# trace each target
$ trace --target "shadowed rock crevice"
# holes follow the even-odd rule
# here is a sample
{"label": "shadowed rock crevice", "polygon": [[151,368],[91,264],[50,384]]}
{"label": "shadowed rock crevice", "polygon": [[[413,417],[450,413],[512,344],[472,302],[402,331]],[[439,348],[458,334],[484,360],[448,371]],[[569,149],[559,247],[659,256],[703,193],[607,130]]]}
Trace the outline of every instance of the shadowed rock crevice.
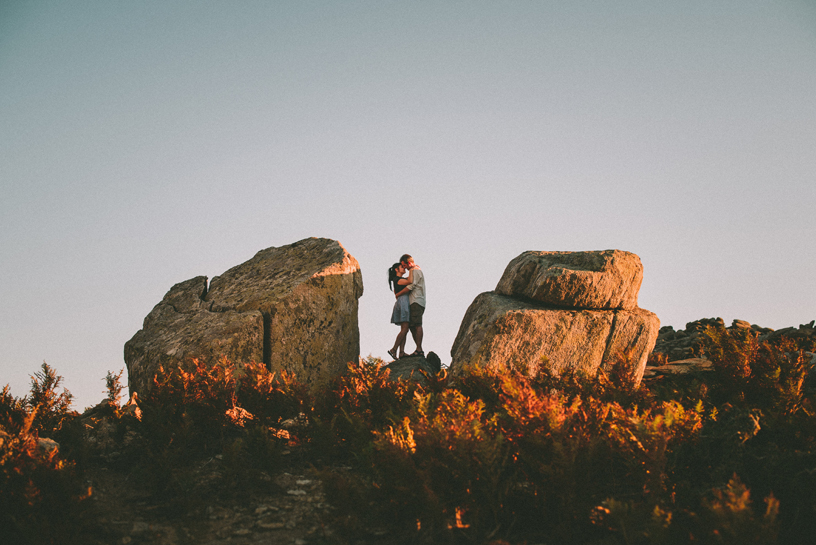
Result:
{"label": "shadowed rock crevice", "polygon": [[271,364],[271,316],[269,312],[262,313],[263,319],[263,329],[264,333],[263,342],[263,357],[262,355],[264,365],[269,369]]}

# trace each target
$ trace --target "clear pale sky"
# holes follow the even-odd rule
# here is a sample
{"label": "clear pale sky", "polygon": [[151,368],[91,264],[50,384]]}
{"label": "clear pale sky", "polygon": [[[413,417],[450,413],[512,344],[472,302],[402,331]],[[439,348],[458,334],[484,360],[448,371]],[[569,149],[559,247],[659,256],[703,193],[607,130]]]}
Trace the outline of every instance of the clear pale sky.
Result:
{"label": "clear pale sky", "polygon": [[794,326],[816,319],[816,5],[811,1],[559,2],[248,2],[31,2],[0,1],[0,381],[21,397],[44,359],[59,371],[80,410],[103,399],[105,372],[124,368],[123,346],[172,285],[197,275],[215,276],[264,249],[314,236],[338,239],[361,264],[365,288],[360,304],[361,353],[384,357],[398,330],[388,322],[393,302],[385,272],[401,253],[410,252],[425,271],[428,291],[424,346],[449,363],[451,346],[466,308],[479,293],[493,289],[510,259],[527,250],[628,250],[641,256],[645,273],[639,303],[675,329],[702,317],[738,318],[770,328]]}

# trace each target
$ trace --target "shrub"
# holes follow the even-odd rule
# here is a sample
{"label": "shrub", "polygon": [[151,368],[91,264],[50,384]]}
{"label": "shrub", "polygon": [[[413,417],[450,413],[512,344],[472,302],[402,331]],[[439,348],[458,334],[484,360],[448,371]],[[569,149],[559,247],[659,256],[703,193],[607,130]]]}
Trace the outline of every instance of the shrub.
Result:
{"label": "shrub", "polygon": [[[71,437],[67,432],[76,421],[70,409],[71,394],[66,391],[56,392],[63,379],[51,367],[43,363],[41,370],[33,376],[30,397],[15,398],[5,386],[0,397],[0,541],[7,543],[69,543],[80,542],[80,522],[84,509],[82,501],[90,495],[90,491],[84,488],[75,464],[64,457],[65,439]],[[59,446],[40,441],[41,432],[61,440]]]}
{"label": "shrub", "polygon": [[305,386],[297,382],[294,375],[283,370],[280,374],[269,371],[263,363],[249,363],[238,370],[237,393],[236,403],[267,425],[279,425],[283,420],[295,418],[304,410],[304,406],[309,400],[308,391]]}
{"label": "shrub", "polygon": [[704,332],[706,354],[712,362],[714,373],[712,380],[712,402],[717,405],[728,403],[757,408],[774,414],[785,415],[793,414],[801,408],[804,398],[804,386],[808,371],[807,362],[803,352],[791,341],[781,340],[776,346],[765,343],[760,343],[753,332],[741,329],[730,331],[723,328],[708,327]]}
{"label": "shrub", "polygon": [[413,382],[389,380],[390,371],[381,367],[381,360],[370,358],[358,364],[349,364],[346,373],[333,381],[313,398],[313,405],[308,414],[311,424],[309,439],[314,451],[339,458],[350,458],[371,448],[375,430],[383,430],[399,421],[410,410],[414,393],[421,390],[420,386]]}
{"label": "shrub", "polygon": [[35,416],[33,426],[37,431],[45,433],[52,433],[60,430],[63,426],[72,416],[70,408],[73,397],[68,390],[62,387],[62,392],[58,392],[63,380],[47,363],[43,362],[41,370],[32,376],[30,396],[27,398],[26,402]]}

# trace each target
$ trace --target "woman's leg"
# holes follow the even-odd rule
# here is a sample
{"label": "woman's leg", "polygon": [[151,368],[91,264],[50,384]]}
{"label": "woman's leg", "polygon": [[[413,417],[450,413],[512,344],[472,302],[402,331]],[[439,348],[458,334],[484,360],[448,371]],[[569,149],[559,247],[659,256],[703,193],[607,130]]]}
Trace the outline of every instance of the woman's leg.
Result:
{"label": "woman's leg", "polygon": [[409,328],[408,322],[404,322],[400,324],[400,332],[397,337],[397,341],[399,345],[399,357],[403,357],[406,355],[405,350],[405,345]]}
{"label": "woman's leg", "polygon": [[408,322],[404,322],[399,324],[400,326],[400,330],[396,337],[394,345],[390,352],[395,352],[399,349],[404,352],[405,341],[407,337],[408,329]]}

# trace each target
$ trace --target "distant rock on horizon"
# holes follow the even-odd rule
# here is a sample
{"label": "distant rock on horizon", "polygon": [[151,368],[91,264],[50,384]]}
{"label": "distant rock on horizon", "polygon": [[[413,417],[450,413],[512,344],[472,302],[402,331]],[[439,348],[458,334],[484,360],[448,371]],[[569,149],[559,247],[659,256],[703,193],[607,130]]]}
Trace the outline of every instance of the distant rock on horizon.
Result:
{"label": "distant rock on horizon", "polygon": [[816,320],[798,327],[788,327],[776,330],[749,323],[744,320],[734,319],[731,325],[726,327],[723,318],[705,318],[686,323],[685,329],[675,329],[669,325],[660,328],[656,343],[652,352],[665,355],[666,361],[673,362],[693,358],[704,358],[704,331],[707,327],[722,328],[732,331],[739,330],[750,330],[760,342],[769,341],[776,341],[782,338],[787,338],[806,345],[816,343]]}
{"label": "distant rock on horizon", "polygon": [[637,307],[637,297],[643,276],[641,260],[635,254],[618,250],[589,252],[524,252],[509,263],[495,291],[480,294],[467,310],[452,349],[451,371],[456,374],[469,365],[519,369],[535,375],[543,364],[557,373],[569,368],[592,374],[611,363],[617,355],[627,351],[635,363],[636,382],[640,381],[659,329],[659,319],[652,313]]}
{"label": "distant rock on horizon", "polygon": [[147,389],[160,366],[170,367],[190,358],[203,358],[214,363],[222,355],[235,362],[263,362],[273,371],[287,370],[296,374],[300,381],[312,384],[326,380],[343,372],[348,362],[356,362],[359,358],[358,298],[363,294],[362,276],[358,262],[337,241],[320,238],[309,238],[289,245],[261,250],[251,260],[230,269],[207,284],[207,277],[201,276],[176,284],[145,318],[143,326],[125,345],[124,352],[131,392]]}

